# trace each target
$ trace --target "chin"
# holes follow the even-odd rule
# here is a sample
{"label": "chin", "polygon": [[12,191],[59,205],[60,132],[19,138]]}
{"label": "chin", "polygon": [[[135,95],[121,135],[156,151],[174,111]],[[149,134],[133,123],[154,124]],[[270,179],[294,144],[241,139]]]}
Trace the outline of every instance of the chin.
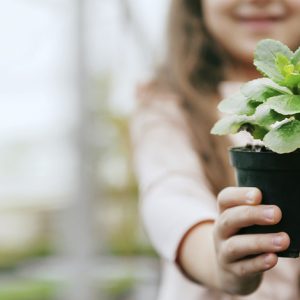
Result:
{"label": "chin", "polygon": [[278,40],[287,45],[292,51],[296,51],[300,45],[299,36],[298,39],[294,39],[292,40],[288,39],[285,37],[275,37],[274,39]]}
{"label": "chin", "polygon": [[235,57],[242,62],[248,64],[253,65],[254,53],[255,48],[257,43],[259,40],[258,41],[254,43],[248,44],[245,43],[244,46],[239,49],[235,49],[235,53],[233,53],[234,57]]}

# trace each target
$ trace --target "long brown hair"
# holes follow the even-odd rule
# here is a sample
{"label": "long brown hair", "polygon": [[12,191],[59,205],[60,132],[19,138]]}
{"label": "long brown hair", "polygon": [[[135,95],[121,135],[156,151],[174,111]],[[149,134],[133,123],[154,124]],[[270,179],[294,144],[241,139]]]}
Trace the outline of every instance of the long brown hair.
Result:
{"label": "long brown hair", "polygon": [[232,170],[229,165],[228,158],[227,149],[230,144],[228,138],[210,135],[210,130],[217,119],[217,111],[216,107],[218,98],[218,85],[224,78],[225,64],[229,59],[224,51],[218,45],[206,29],[203,18],[201,0],[172,0],[168,30],[168,48],[165,61],[155,81],[160,85],[168,86],[178,94],[182,100],[181,106],[189,126],[193,145],[198,154],[211,187],[211,190],[216,194],[226,186],[232,185],[234,181]]}

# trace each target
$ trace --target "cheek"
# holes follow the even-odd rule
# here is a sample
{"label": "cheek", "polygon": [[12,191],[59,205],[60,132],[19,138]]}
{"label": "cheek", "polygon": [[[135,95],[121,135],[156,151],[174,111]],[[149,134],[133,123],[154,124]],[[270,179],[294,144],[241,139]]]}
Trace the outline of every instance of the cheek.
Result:
{"label": "cheek", "polygon": [[254,48],[253,43],[245,40],[245,35],[239,29],[235,21],[232,16],[233,9],[236,4],[236,0],[205,0],[202,2],[203,6],[204,20],[207,30],[216,41],[218,43],[233,57],[238,60],[246,60],[250,61],[252,59],[251,52]]}
{"label": "cheek", "polygon": [[255,37],[247,35],[243,30],[238,27],[236,23],[232,21],[232,19],[220,16],[218,22],[207,22],[207,27],[209,32],[213,37],[225,50],[234,60],[241,61],[248,63],[252,63],[253,57],[253,52],[257,43],[258,39]]}
{"label": "cheek", "polygon": [[202,3],[204,19],[204,21],[209,32],[210,32],[215,35],[219,35],[223,31],[224,27],[228,26],[225,22],[228,17],[228,15],[232,12],[233,0],[203,0]]}
{"label": "cheek", "polygon": [[285,1],[287,6],[293,11],[296,12],[294,11],[299,11],[300,9],[300,1],[298,0],[287,0]]}
{"label": "cheek", "polygon": [[[218,1],[220,0],[203,0],[203,6],[204,22],[207,29],[210,34],[219,42],[223,44],[226,38],[230,38],[228,34],[234,30],[235,26],[230,21],[229,14],[230,10],[228,6],[224,5],[224,0]],[[219,3],[223,1],[223,5]]]}

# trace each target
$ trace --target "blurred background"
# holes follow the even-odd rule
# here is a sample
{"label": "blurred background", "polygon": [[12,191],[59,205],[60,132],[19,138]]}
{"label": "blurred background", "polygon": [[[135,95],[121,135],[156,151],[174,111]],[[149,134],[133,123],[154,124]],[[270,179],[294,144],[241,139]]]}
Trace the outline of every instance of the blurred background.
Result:
{"label": "blurred background", "polygon": [[128,120],[134,107],[134,90],[137,82],[145,80],[151,76],[164,51],[164,32],[169,0],[2,0],[0,4],[0,192],[0,299],[7,300],[117,300],[154,300],[159,282],[159,261],[147,239],[138,215],[138,193],[132,167]]}

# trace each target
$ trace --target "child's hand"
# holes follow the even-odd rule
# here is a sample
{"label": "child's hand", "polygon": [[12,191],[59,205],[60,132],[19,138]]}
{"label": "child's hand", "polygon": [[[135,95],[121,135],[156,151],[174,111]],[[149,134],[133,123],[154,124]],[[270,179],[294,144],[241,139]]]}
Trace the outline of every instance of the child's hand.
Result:
{"label": "child's hand", "polygon": [[218,196],[218,204],[220,212],[220,216],[215,223],[213,232],[219,272],[219,283],[222,289],[230,293],[239,294],[248,294],[256,290],[262,278],[262,273],[274,267],[277,263],[278,259],[276,253],[284,250],[288,248],[290,241],[288,235],[283,232],[279,233],[259,234],[250,234],[236,235],[241,228],[256,224],[261,225],[270,225],[278,223],[282,217],[280,209],[276,206],[272,205],[260,205],[262,197],[261,192],[256,188],[250,188],[230,187],[222,190]]}

